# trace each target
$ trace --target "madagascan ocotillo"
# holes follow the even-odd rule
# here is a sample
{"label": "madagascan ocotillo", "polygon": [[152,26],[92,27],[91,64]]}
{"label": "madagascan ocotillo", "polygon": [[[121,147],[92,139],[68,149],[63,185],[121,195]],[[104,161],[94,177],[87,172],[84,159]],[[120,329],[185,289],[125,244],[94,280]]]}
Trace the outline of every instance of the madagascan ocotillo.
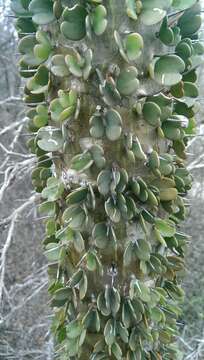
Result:
{"label": "madagascan ocotillo", "polygon": [[195,133],[196,99],[198,95],[196,70],[204,51],[199,39],[201,21],[199,1],[193,0],[12,0],[10,5],[17,18],[16,27],[19,37],[19,70],[25,84],[24,99],[27,106],[28,129],[34,134],[28,143],[31,152],[36,154],[37,165],[32,174],[33,185],[42,198],[39,210],[45,217],[45,236],[43,243],[48,261],[49,289],[53,311],[52,329],[56,346],[56,355],[58,359],[106,360],[110,359],[139,360],[177,360],[176,338],[178,333],[177,320],[181,312],[180,305],[184,295],[178,274],[184,270],[184,255],[188,236],[178,229],[188,212],[185,197],[193,180],[185,165],[187,139]]}

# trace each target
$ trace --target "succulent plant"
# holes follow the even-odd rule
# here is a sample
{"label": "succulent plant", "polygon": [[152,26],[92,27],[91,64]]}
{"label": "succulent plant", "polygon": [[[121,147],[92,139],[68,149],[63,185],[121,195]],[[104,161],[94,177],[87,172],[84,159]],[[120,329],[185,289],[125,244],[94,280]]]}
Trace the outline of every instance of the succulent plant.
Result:
{"label": "succulent plant", "polygon": [[25,82],[25,102],[29,107],[27,114],[29,130],[34,134],[28,143],[31,152],[36,154],[37,164],[32,174],[33,187],[41,194],[40,212],[45,215],[45,238],[43,242],[48,261],[49,291],[54,314],[52,326],[56,347],[56,356],[60,359],[106,360],[110,359],[145,360],[177,360],[176,338],[178,333],[177,320],[181,312],[181,304],[184,294],[180,284],[180,274],[184,268],[184,257],[188,236],[180,231],[180,224],[189,212],[185,197],[191,186],[192,178],[185,166],[186,148],[189,136],[195,135],[196,99],[198,95],[196,70],[204,52],[198,33],[201,23],[199,0],[11,0],[11,7],[17,18],[16,25],[19,37],[19,71]]}

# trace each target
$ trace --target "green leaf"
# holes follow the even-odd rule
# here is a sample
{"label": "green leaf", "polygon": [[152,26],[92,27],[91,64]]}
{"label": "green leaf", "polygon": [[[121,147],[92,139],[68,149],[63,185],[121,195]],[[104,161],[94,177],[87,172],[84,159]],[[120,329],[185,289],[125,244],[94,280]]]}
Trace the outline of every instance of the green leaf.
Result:
{"label": "green leaf", "polygon": [[133,297],[133,296],[137,297],[143,301],[146,302],[150,302],[151,300],[150,288],[141,281],[137,280],[138,279],[134,279],[131,281],[130,288],[130,296]]}
{"label": "green leaf", "polygon": [[58,54],[53,56],[52,57],[51,62],[52,60],[51,72],[57,77],[63,77],[68,76],[69,72],[69,71],[65,63],[65,60],[64,55]]}
{"label": "green leaf", "polygon": [[160,232],[162,236],[166,237],[170,237],[174,235],[176,231],[174,223],[167,220],[163,220],[158,218],[155,221],[155,225],[156,229]]}
{"label": "green leaf", "polygon": [[190,37],[194,34],[197,33],[201,26],[202,20],[201,16],[200,15],[200,4],[198,3],[197,2],[194,6],[189,9],[187,9],[179,19],[178,21],[178,25],[180,29],[182,37],[185,38]]}
{"label": "green leaf", "polygon": [[86,33],[85,21],[87,13],[84,7],[78,4],[77,4],[71,8],[66,7],[63,12],[62,17],[63,21],[61,25],[61,31],[64,36],[68,39],[74,41],[80,40],[85,37]]}
{"label": "green leaf", "polygon": [[91,15],[91,21],[93,29],[96,35],[102,35],[106,29],[107,25],[107,18],[106,20],[107,13],[106,9],[103,5],[100,5],[96,6]]}
{"label": "green leaf", "polygon": [[105,341],[108,346],[110,346],[114,343],[116,334],[115,332],[115,328],[114,323],[112,319],[109,319],[106,324],[104,328],[104,333]]}
{"label": "green leaf", "polygon": [[166,15],[165,18],[164,18],[158,34],[159,39],[166,45],[172,45],[172,42],[173,44],[175,39],[174,37],[174,33],[171,27],[168,26],[168,18]]}
{"label": "green leaf", "polygon": [[46,250],[45,253],[44,253],[48,260],[49,261],[53,262],[54,261],[58,261],[60,256],[61,246],[60,248],[59,244],[54,243],[50,243],[46,246]]}
{"label": "green leaf", "polygon": [[44,31],[38,30],[36,34],[36,38],[39,44],[36,44],[34,47],[34,53],[35,57],[40,59],[43,62],[47,60],[51,52],[52,48],[50,40],[48,36],[48,33]]}
{"label": "green leaf", "polygon": [[183,60],[179,57],[176,55],[162,55],[156,62],[154,68],[154,76],[156,81],[162,85],[171,86],[178,83],[182,78],[182,77],[181,73],[184,72],[185,68],[185,64]]}
{"label": "green leaf", "polygon": [[95,225],[92,232],[92,236],[94,241],[96,245],[99,249],[105,249],[108,245],[109,238],[107,225],[104,223],[99,223]]}
{"label": "green leaf", "polygon": [[127,14],[131,19],[136,20],[137,20],[137,13],[136,4],[135,0],[126,0]]}
{"label": "green leaf", "polygon": [[51,126],[47,126],[39,129],[37,136],[37,139],[41,139],[37,141],[38,146],[42,149],[42,150],[50,152],[57,151],[61,150],[63,146],[64,141],[63,140],[61,130],[57,128]]}
{"label": "green leaf", "polygon": [[97,178],[97,183],[99,192],[103,195],[105,196],[109,193],[110,189],[110,187],[112,180],[112,174],[110,170],[104,170],[100,172]]}
{"label": "green leaf", "polygon": [[88,188],[86,187],[81,187],[71,192],[70,193],[66,198],[66,202],[69,206],[70,205],[78,204],[86,200],[88,193]]}
{"label": "green leaf", "polygon": [[11,0],[11,7],[12,11],[16,14],[16,16],[24,18],[28,18],[32,15],[31,14],[28,9],[28,6],[25,6],[22,1],[23,0]]}
{"label": "green leaf", "polygon": [[85,225],[86,219],[86,215],[83,209],[79,206],[71,205],[73,206],[70,206],[65,210],[63,214],[62,219],[64,223],[68,223],[70,228],[74,230],[81,230],[81,228]]}
{"label": "green leaf", "polygon": [[54,202],[47,201],[45,202],[44,202],[40,205],[38,209],[40,213],[45,214],[48,216],[55,216],[56,214],[57,206],[56,208],[56,203]]}
{"label": "green leaf", "polygon": [[66,327],[67,333],[67,337],[70,339],[75,339],[81,334],[82,330],[82,326],[79,322],[78,320],[74,320],[69,323],[68,324]]}
{"label": "green leaf", "polygon": [[85,327],[87,329],[92,333],[96,333],[100,331],[100,318],[97,310],[92,308],[90,308],[82,320],[82,323]]}
{"label": "green leaf", "polygon": [[172,5],[175,9],[180,10],[185,10],[189,8],[194,5],[197,1],[198,0],[173,0],[173,4]]}
{"label": "green leaf", "polygon": [[117,360],[122,360],[122,351],[118,343],[116,342],[115,341],[112,345],[111,350],[112,353]]}
{"label": "green leaf", "polygon": [[50,177],[47,181],[47,186],[43,189],[42,193],[42,197],[48,199],[48,201],[55,201],[59,199],[63,193],[64,191],[64,185],[61,180],[55,177]]}
{"label": "green leaf", "polygon": [[118,140],[120,136],[122,131],[122,120],[120,114],[115,110],[111,109],[107,111],[105,115],[106,125],[106,130],[105,130],[107,138],[112,141]]}
{"label": "green leaf", "polygon": [[160,116],[161,118],[161,110],[159,106],[156,103],[148,101],[144,104],[143,109],[143,115],[145,120],[152,126],[157,127],[161,125]]}
{"label": "green leaf", "polygon": [[186,82],[188,81],[184,82],[184,90],[185,96],[189,97],[194,98],[198,97],[199,95],[198,87],[194,84],[191,82]]}
{"label": "green leaf", "polygon": [[125,48],[128,59],[131,61],[135,60],[141,55],[144,44],[143,39],[141,35],[137,33],[132,33],[128,34],[125,40]]}
{"label": "green leaf", "polygon": [[40,94],[46,92],[48,88],[49,76],[49,71],[47,67],[43,65],[39,66],[35,75],[27,82],[27,87],[29,91],[33,94]]}
{"label": "green leaf", "polygon": [[94,161],[90,153],[88,151],[81,154],[77,155],[72,158],[71,167],[72,169],[77,171],[78,172],[82,172],[90,168],[94,162]]}
{"label": "green leaf", "polygon": [[33,15],[32,19],[34,23],[38,24],[39,25],[46,25],[54,21],[55,19],[55,17],[53,13],[53,4],[52,0],[42,0],[44,1],[38,0],[31,0],[30,4],[29,5],[29,10]]}
{"label": "green leaf", "polygon": [[149,242],[144,239],[137,239],[134,244],[134,248],[133,246],[134,252],[139,259],[144,261],[148,261],[150,258],[151,246]]}
{"label": "green leaf", "polygon": [[120,308],[120,304],[121,300],[119,291],[114,287],[112,287],[106,286],[105,292],[105,296],[106,304],[107,309],[110,309],[110,311],[113,317],[115,317],[118,312]]}
{"label": "green leaf", "polygon": [[92,156],[93,160],[95,164],[99,169],[104,167],[106,161],[104,157],[104,152],[103,148],[99,145],[93,145],[89,150]]}
{"label": "green leaf", "polygon": [[137,79],[138,73],[137,69],[135,67],[131,66],[121,71],[121,72],[118,78],[117,79],[116,85],[119,92],[123,95],[128,96],[135,92],[138,89],[139,85],[139,80]]}

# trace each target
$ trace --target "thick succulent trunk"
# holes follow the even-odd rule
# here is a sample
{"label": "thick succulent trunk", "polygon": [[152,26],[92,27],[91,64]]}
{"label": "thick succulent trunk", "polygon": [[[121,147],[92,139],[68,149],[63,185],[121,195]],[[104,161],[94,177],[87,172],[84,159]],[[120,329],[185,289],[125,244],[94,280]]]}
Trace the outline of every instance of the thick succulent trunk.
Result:
{"label": "thick succulent trunk", "polygon": [[105,0],[76,1],[56,0],[13,0],[12,7],[18,18],[17,23],[20,39],[19,50],[22,55],[19,68],[22,76],[28,78],[25,88],[25,101],[31,108],[28,113],[30,130],[37,135],[29,141],[30,149],[38,156],[38,164],[32,175],[34,185],[44,200],[39,209],[46,217],[46,236],[44,243],[49,262],[50,292],[55,315],[52,328],[56,338],[56,349],[61,359],[81,359],[85,360],[116,359],[138,360],[143,359],[175,360],[177,356],[174,344],[177,333],[176,321],[180,313],[179,303],[184,297],[176,274],[184,269],[183,255],[188,236],[179,232],[179,222],[183,220],[187,212],[184,197],[191,184],[191,177],[184,166],[187,137],[194,133],[194,99],[197,95],[196,80],[196,67],[203,50],[197,35],[200,25],[200,8],[196,1],[178,0]]}

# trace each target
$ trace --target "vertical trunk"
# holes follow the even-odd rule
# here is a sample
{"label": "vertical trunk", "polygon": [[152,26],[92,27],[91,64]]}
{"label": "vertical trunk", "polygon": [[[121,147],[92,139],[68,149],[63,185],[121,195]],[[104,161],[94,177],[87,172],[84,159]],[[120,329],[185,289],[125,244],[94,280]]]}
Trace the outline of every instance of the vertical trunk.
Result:
{"label": "vertical trunk", "polygon": [[176,274],[184,269],[183,259],[187,236],[179,231],[179,222],[185,218],[186,208],[184,197],[191,184],[191,177],[184,166],[186,138],[194,131],[194,99],[197,95],[195,68],[203,51],[197,35],[200,24],[200,9],[197,1],[157,0],[100,0],[81,1],[45,0],[13,0],[12,7],[18,17],[17,26],[20,35],[19,50],[22,54],[20,69],[22,76],[29,78],[25,87],[25,100],[32,109],[27,113],[30,120],[30,130],[38,134],[28,143],[38,158],[38,165],[32,175],[34,186],[45,200],[40,207],[40,211],[48,216],[46,220],[46,236],[44,243],[49,262],[50,290],[55,315],[52,328],[56,338],[56,347],[61,359],[81,359],[85,360],[116,359],[138,360],[142,359],[175,360],[177,356],[174,344],[177,333],[176,319],[180,313],[179,304],[183,296]]}

